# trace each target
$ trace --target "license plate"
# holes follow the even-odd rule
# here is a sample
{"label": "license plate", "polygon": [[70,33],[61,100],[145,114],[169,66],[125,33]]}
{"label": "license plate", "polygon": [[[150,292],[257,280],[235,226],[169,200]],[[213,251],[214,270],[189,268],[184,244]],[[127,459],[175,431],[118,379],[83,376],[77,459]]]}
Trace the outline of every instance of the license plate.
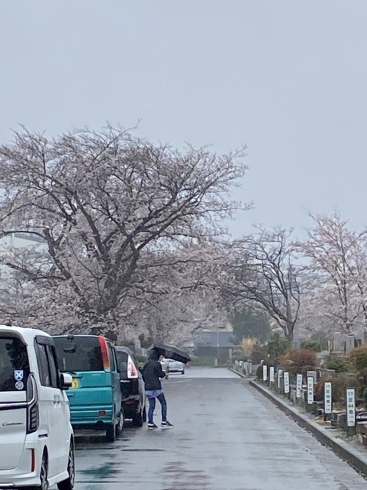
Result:
{"label": "license plate", "polygon": [[72,386],[70,387],[74,388],[78,388],[78,381],[77,379],[73,379],[72,382]]}

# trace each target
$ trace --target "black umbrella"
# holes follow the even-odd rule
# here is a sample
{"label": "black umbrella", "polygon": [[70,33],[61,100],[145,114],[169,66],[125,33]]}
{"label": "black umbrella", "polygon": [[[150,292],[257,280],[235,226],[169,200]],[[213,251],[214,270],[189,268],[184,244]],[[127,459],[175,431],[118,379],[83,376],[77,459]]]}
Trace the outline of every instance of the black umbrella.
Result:
{"label": "black umbrella", "polygon": [[166,344],[161,343],[157,343],[156,345],[155,343],[152,349],[158,352],[158,353],[166,358],[175,360],[181,362],[185,364],[191,360],[190,356],[184,351],[174,346]]}

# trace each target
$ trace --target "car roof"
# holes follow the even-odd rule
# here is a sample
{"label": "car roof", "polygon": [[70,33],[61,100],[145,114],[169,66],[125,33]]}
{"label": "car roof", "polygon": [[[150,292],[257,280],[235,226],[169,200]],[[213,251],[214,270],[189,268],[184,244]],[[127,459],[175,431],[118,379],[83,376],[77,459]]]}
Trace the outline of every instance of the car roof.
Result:
{"label": "car roof", "polygon": [[124,352],[128,354],[129,355],[134,356],[134,354],[132,350],[129,347],[125,346],[120,346],[116,345],[115,348],[118,352]]}
{"label": "car roof", "polygon": [[98,339],[101,337],[107,341],[107,342],[111,342],[108,338],[102,335],[88,334],[52,334],[53,339],[62,339],[69,340],[71,341],[75,339],[76,340],[86,338],[93,338]]}
{"label": "car roof", "polygon": [[95,337],[97,338],[101,336],[103,337],[102,335],[88,334],[54,334],[51,336],[56,337],[61,337],[68,338],[70,335],[70,338],[79,337]]}
{"label": "car roof", "polygon": [[26,327],[14,326],[0,325],[0,335],[4,333],[12,333],[16,332],[20,337],[22,337],[26,344],[33,344],[33,341],[36,336],[44,336],[51,337],[49,334],[39,329]]}

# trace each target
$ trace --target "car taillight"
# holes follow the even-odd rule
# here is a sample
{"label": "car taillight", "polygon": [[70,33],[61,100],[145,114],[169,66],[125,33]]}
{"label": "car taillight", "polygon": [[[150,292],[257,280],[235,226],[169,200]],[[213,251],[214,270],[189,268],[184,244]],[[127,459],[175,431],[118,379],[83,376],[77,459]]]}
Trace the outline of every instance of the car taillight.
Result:
{"label": "car taillight", "polygon": [[26,388],[27,412],[27,428],[26,430],[28,434],[37,431],[39,423],[38,395],[36,382],[35,381],[34,376],[31,372],[28,378]]}
{"label": "car taillight", "polygon": [[138,371],[133,361],[129,355],[128,359],[127,374],[129,379],[138,378]]}
{"label": "car taillight", "polygon": [[103,366],[104,371],[110,371],[110,362],[108,354],[108,350],[106,341],[104,337],[100,336],[99,338],[99,342],[101,350]]}

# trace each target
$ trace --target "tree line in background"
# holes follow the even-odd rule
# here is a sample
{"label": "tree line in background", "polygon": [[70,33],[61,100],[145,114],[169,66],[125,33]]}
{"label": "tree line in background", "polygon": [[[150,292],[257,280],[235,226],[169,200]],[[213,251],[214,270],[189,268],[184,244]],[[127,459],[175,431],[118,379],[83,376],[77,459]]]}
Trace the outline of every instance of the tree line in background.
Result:
{"label": "tree line in background", "polygon": [[[253,234],[233,240],[228,236],[224,220],[233,218],[237,211],[251,209],[251,203],[242,204],[231,199],[231,190],[246,173],[245,148],[223,155],[189,145],[181,152],[166,145],[155,145],[122,129],[109,126],[98,132],[85,129],[72,131],[53,139],[23,129],[14,135],[13,143],[0,145],[0,236],[3,240],[0,262],[1,272],[0,309],[4,318],[27,325],[36,325],[52,332],[108,332],[126,339],[139,339],[141,346],[149,346],[156,338],[181,344],[188,340],[195,330],[205,327],[217,328],[231,320],[238,344],[245,337],[256,337],[261,341],[267,341],[271,329],[278,329],[290,343],[295,335],[306,337],[317,331],[323,332],[360,330],[367,327],[367,231],[353,232],[337,213],[329,217],[309,213],[315,227],[306,230],[306,240],[297,240],[291,230],[255,228]],[[15,247],[5,238],[26,233],[38,239],[32,247]]]}

